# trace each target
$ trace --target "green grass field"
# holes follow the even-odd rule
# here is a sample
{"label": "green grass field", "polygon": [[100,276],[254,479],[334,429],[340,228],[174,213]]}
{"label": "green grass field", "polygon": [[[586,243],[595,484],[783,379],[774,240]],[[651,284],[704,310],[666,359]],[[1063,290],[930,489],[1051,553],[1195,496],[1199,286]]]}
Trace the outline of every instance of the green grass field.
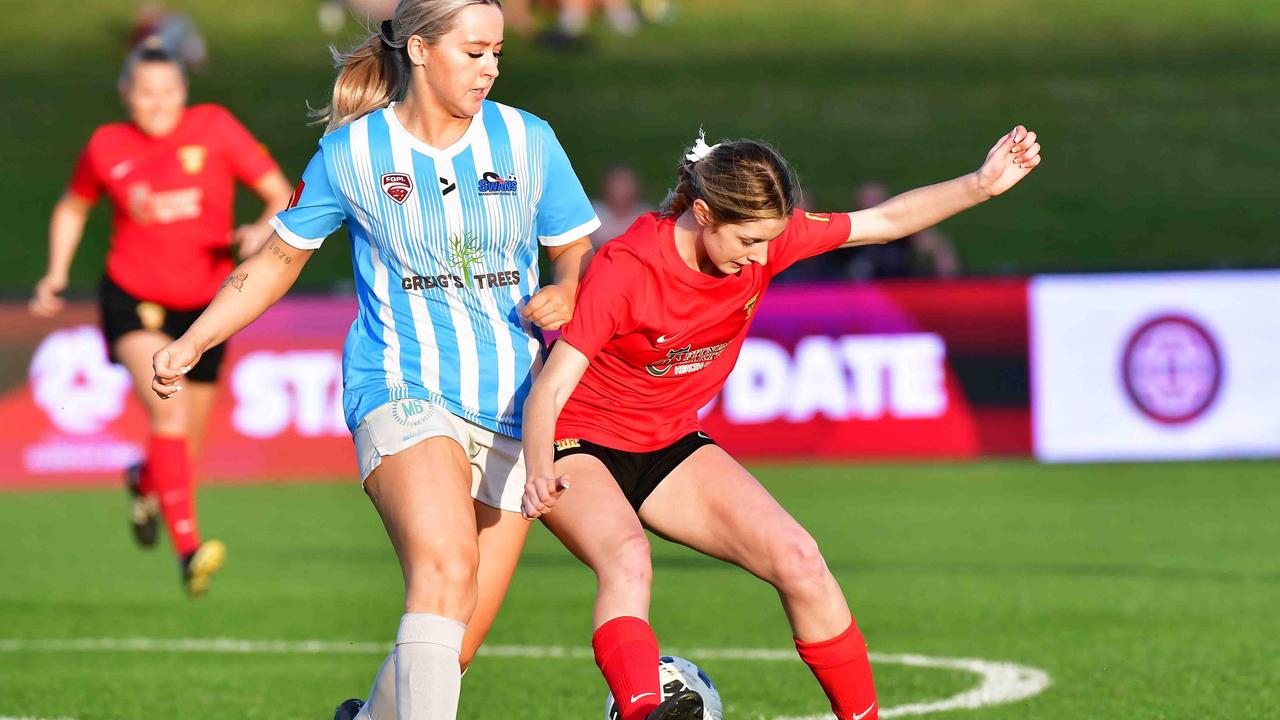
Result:
{"label": "green grass field", "polygon": [[[758,467],[759,475],[820,540],[875,652],[996,660],[1042,670],[1053,682],[1042,694],[1015,704],[929,715],[995,718],[1272,718],[1280,698],[1280,660],[1275,653],[1280,603],[1280,465],[1275,462],[1043,467],[1021,461],[965,465]],[[401,588],[396,562],[374,513],[353,482],[209,488],[200,493],[203,526],[230,545],[230,561],[208,596],[194,603],[182,597],[167,548],[145,555],[132,547],[125,524],[123,492],[5,493],[0,503],[0,716],[51,718],[328,718],[338,700],[365,692],[400,614]],[[789,636],[775,595],[761,583],[735,569],[656,541],[653,622],[667,649],[687,650],[718,681],[731,720],[817,715],[825,710],[823,697],[800,662],[730,659],[723,649],[789,649]],[[543,529],[537,528],[490,642],[496,649],[570,648],[571,658],[485,657],[465,679],[462,718],[598,719],[605,689],[587,654],[593,579]],[[960,671],[879,663],[876,670],[884,708],[947,698],[977,685],[977,676]],[[244,652],[67,648],[36,641],[92,639],[258,640]],[[265,652],[261,641],[325,641],[319,652]]]}
{"label": "green grass field", "polygon": [[[670,183],[674,161],[702,124],[712,136],[756,136],[774,141],[797,166],[813,206],[848,210],[855,182],[879,177],[898,190],[964,173],[976,166],[991,142],[1017,120],[1040,130],[1046,162],[1031,182],[1004,200],[947,222],[969,272],[980,273],[1133,268],[1268,266],[1280,265],[1280,244],[1273,242],[1273,173],[1280,159],[1280,5],[1270,0],[1128,0],[1044,0],[1032,4],[1005,0],[812,0],[801,10],[769,0],[677,0],[678,20],[628,40],[600,32],[594,53],[551,55],[513,37],[493,98],[528,109],[552,121],[586,185],[593,188],[606,165],[623,161],[637,166],[655,202]],[[0,79],[6,90],[0,121],[7,148],[0,156],[0,207],[7,219],[0,244],[0,292],[23,296],[44,269],[48,214],[93,126],[121,117],[114,83],[134,5],[113,0],[82,0],[76,3],[19,3],[7,9],[0,31]],[[212,68],[194,81],[193,100],[227,103],[269,146],[295,178],[315,146],[318,130],[304,125],[306,104],[324,105],[332,76],[312,0],[171,0],[197,17],[211,45]],[[102,267],[107,213],[99,209],[74,272],[74,288],[86,293]],[[351,276],[344,243],[334,241],[313,260],[301,283],[322,289]]]}

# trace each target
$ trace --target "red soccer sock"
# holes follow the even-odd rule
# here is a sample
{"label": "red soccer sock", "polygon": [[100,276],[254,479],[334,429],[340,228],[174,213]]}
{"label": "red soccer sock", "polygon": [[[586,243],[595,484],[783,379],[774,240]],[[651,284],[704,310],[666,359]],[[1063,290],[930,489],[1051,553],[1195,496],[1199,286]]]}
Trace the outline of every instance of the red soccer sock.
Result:
{"label": "red soccer sock", "polygon": [[636,617],[624,616],[609,620],[594,633],[592,640],[596,662],[601,670],[612,693],[622,720],[643,720],[661,702],[661,689],[658,670],[659,662],[659,646],[652,629],[646,621]]}
{"label": "red soccer sock", "polygon": [[146,464],[143,470],[144,484],[158,499],[175,553],[183,557],[193,552],[201,545],[194,512],[193,483],[192,470],[185,439],[152,435],[149,440]]}
{"label": "red soccer sock", "polygon": [[877,704],[872,671],[868,658],[866,643],[855,622],[851,622],[849,628],[839,635],[829,640],[812,643],[795,640],[795,644],[801,658],[810,668],[831,702],[833,712],[839,720],[878,720],[879,709]]}

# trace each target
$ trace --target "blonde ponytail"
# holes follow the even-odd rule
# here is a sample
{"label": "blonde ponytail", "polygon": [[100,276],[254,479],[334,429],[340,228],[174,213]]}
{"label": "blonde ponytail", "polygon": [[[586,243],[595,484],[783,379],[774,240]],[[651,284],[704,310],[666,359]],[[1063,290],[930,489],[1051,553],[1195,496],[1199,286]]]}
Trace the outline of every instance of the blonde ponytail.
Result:
{"label": "blonde ponytail", "polygon": [[340,69],[334,86],[330,105],[312,113],[318,123],[325,123],[325,132],[329,133],[368,113],[385,107],[402,96],[408,80],[407,61],[403,48],[393,48],[384,43],[381,33],[374,33],[365,42],[344,53],[331,47],[335,64]]}

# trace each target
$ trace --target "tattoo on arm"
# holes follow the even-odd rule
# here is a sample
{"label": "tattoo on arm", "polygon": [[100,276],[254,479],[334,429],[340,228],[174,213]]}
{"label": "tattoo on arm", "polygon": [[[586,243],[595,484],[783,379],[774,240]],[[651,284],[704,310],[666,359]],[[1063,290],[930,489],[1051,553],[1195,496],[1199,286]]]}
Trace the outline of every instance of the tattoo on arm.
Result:
{"label": "tattoo on arm", "polygon": [[291,254],[283,248],[281,248],[279,244],[273,240],[269,244],[268,248],[272,255],[276,257],[286,264],[290,264],[293,258]]}
{"label": "tattoo on arm", "polygon": [[242,291],[244,283],[247,278],[247,273],[241,272],[237,272],[228,277],[222,287],[232,286],[238,291]]}

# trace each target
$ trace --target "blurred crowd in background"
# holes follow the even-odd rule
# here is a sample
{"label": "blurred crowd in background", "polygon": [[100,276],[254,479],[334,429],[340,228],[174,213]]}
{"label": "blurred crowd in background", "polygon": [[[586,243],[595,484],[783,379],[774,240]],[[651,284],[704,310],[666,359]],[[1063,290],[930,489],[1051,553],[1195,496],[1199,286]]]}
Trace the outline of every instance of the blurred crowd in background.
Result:
{"label": "blurred crowd in background", "polygon": [[[524,38],[536,37],[541,45],[554,50],[573,51],[590,49],[590,42],[587,33],[596,19],[601,17],[613,33],[630,36],[640,32],[645,24],[669,22],[673,14],[671,0],[504,0],[503,7],[509,29]],[[321,28],[329,34],[335,34],[345,27],[350,14],[358,18],[378,22],[392,14],[397,0],[319,0],[318,17]]]}
{"label": "blurred crowd in background", "polygon": [[[796,264],[778,278],[781,282],[842,281],[874,281],[921,277],[946,279],[960,276],[961,268],[953,243],[943,232],[933,228],[891,244],[839,250]],[[521,36],[537,37],[542,45],[555,50],[586,49],[586,35],[592,22],[602,17],[612,32],[629,35],[639,32],[645,22],[667,22],[674,13],[668,0],[505,0],[504,9],[510,27]],[[627,230],[639,215],[656,210],[664,188],[645,188],[634,168],[619,163],[607,169],[595,188],[589,188],[602,227],[590,236],[596,248]],[[208,63],[207,45],[191,17],[150,2],[141,7],[129,41],[131,45],[149,37],[159,37],[172,55],[180,58],[195,73]],[[397,0],[320,0],[317,17],[322,29],[331,35],[340,32],[350,21],[372,25],[391,16]],[[859,210],[875,206],[890,197],[893,191],[880,181],[867,180],[850,189],[848,206],[807,209],[833,211]]]}

